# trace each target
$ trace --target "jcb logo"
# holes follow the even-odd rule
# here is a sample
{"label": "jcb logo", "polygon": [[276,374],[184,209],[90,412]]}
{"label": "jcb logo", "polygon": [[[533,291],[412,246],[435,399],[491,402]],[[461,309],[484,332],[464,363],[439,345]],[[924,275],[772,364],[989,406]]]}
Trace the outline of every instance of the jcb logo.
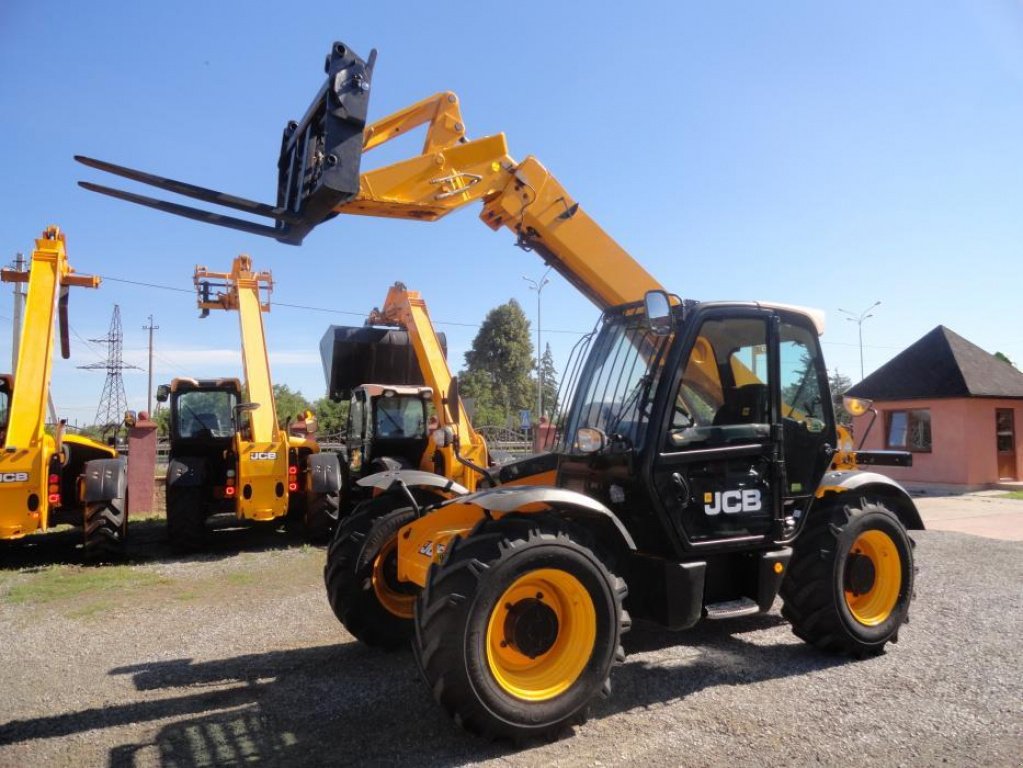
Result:
{"label": "jcb logo", "polygon": [[754,489],[747,490],[737,490],[709,493],[704,493],[704,510],[707,515],[717,515],[721,513],[730,514],[736,514],[746,512],[756,512],[762,509],[761,491]]}
{"label": "jcb logo", "polygon": [[278,455],[277,452],[250,452],[250,460],[255,461],[275,461]]}
{"label": "jcb logo", "polygon": [[446,550],[446,544],[442,542],[439,542],[435,545],[433,541],[427,541],[418,550],[419,554],[432,559],[435,553],[439,558]]}
{"label": "jcb logo", "polygon": [[29,474],[26,472],[10,472],[6,473],[0,473],[0,483],[21,483],[29,481]]}

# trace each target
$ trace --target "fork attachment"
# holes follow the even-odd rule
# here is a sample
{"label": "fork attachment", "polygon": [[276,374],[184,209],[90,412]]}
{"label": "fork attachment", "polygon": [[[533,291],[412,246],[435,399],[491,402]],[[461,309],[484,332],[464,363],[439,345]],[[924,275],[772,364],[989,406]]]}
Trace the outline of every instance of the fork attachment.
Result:
{"label": "fork attachment", "polygon": [[283,243],[298,245],[313,228],[335,215],[335,209],[359,195],[360,171],[372,73],[377,51],[372,50],[366,62],[343,43],[334,42],[325,62],[326,79],[301,120],[289,122],[284,130],[278,164],[277,206],[270,205],[83,156],[75,156],[76,160],[90,167],[183,196],[274,220],[273,226],[87,182],[78,182],[84,189],[200,221],[273,238]]}

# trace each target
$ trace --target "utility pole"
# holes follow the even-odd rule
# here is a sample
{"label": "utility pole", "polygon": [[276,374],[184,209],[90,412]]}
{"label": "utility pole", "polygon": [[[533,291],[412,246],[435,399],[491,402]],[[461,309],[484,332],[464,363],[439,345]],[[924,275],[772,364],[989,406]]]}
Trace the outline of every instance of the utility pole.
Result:
{"label": "utility pole", "polygon": [[[16,372],[20,340],[23,311],[25,299],[23,284],[16,281],[13,285],[14,300],[13,305],[13,334],[11,371]],[[18,252],[13,263],[14,268],[19,272],[25,271],[25,260],[22,253]]]}
{"label": "utility pole", "polygon": [[857,323],[859,334],[859,348],[861,371],[861,382],[864,376],[863,340],[862,331],[863,322],[873,316],[870,312],[882,303],[879,299],[866,309],[857,315],[856,313],[843,309],[839,308],[839,311],[847,315],[847,320]]}
{"label": "utility pole", "polygon": [[543,381],[541,335],[541,294],[545,285],[549,283],[548,275],[552,267],[548,267],[539,281],[523,276],[524,280],[530,285],[530,290],[535,290],[537,294],[537,382],[537,408],[535,424],[539,426],[539,421],[543,413],[542,407]]}
{"label": "utility pole", "polygon": [[153,388],[153,331],[160,328],[153,324],[153,316],[149,314],[148,321],[148,325],[144,325],[142,330],[148,330],[149,334],[148,349],[148,388],[147,411],[150,418],[153,418],[152,404]]}
{"label": "utility pole", "polygon": [[115,304],[110,327],[107,337],[100,339],[89,339],[93,342],[108,344],[108,355],[106,360],[77,367],[81,369],[96,370],[105,370],[107,374],[97,411],[95,422],[103,428],[104,434],[117,431],[124,418],[127,407],[127,399],[125,394],[122,371],[128,369],[138,369],[138,366],[127,364],[123,362],[123,336],[119,306]]}

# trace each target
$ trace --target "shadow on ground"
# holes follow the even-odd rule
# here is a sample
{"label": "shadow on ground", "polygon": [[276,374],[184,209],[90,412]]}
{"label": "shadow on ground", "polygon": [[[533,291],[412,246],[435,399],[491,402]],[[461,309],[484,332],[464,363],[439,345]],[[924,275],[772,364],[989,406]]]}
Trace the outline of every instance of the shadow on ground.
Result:
{"label": "shadow on ground", "polygon": [[[297,765],[408,764],[452,766],[509,755],[519,750],[507,743],[490,744],[460,732],[433,701],[408,653],[383,654],[354,643],[240,656],[204,663],[183,659],[112,669],[110,675],[128,675],[146,701],[0,724],[0,744],[82,734],[98,729],[174,719],[145,740],[123,744],[111,750],[108,764],[115,767],[157,764],[168,766],[203,766],[257,763]],[[726,623],[708,623],[682,635],[640,627],[629,636],[628,649],[633,654],[685,643],[678,665],[651,664],[635,657],[613,673],[614,696],[596,704],[590,718],[603,719],[625,711],[680,699],[712,686],[732,686],[808,673],[846,662],[798,643],[757,644],[743,637],[776,627],[782,620],[774,614]]]}
{"label": "shadow on ground", "polygon": [[[167,539],[165,519],[161,518],[148,518],[129,522],[126,558],[109,564],[142,564],[154,562],[181,562],[216,559],[237,554],[243,551],[266,551],[300,547],[305,543],[301,536],[284,530],[280,523],[237,525],[230,522],[216,522],[208,529],[207,544],[200,553],[183,553],[170,545]],[[50,565],[83,565],[82,532],[79,528],[64,527],[30,535],[18,540],[0,541],[0,571],[42,567]]]}

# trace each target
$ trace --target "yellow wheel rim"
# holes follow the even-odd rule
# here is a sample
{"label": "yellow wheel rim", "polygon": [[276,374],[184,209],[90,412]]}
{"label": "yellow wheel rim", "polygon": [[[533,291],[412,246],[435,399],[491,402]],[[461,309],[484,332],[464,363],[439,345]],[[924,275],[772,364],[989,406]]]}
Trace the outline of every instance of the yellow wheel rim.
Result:
{"label": "yellow wheel rim", "polygon": [[402,591],[397,580],[397,538],[393,537],[384,546],[373,561],[372,574],[371,579],[374,592],[380,604],[390,613],[402,619],[412,620],[415,600],[415,595]]}
{"label": "yellow wheel rim", "polygon": [[901,558],[895,543],[890,536],[879,530],[871,530],[860,535],[853,544],[846,565],[846,571],[844,579],[845,601],[854,618],[864,626],[876,626],[888,619],[896,605],[901,590],[902,576]]}
{"label": "yellow wheel rim", "polygon": [[505,692],[520,699],[533,702],[549,700],[566,691],[575,683],[591,658],[596,638],[596,611],[589,593],[579,580],[567,572],[555,569],[540,569],[519,577],[503,594],[491,612],[486,635],[487,660],[494,679]]}

